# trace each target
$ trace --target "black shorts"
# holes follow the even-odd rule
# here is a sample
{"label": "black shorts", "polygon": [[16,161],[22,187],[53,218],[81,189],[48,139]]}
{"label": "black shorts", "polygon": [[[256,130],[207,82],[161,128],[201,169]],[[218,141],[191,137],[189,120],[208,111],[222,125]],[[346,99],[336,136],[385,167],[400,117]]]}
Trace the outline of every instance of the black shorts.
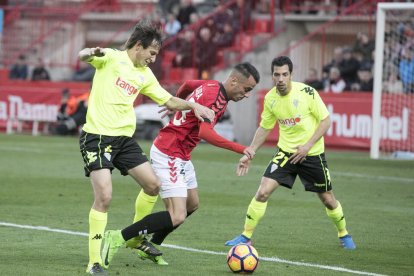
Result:
{"label": "black shorts", "polygon": [[120,171],[122,175],[128,175],[128,170],[149,161],[145,154],[137,143],[133,138],[125,136],[108,136],[89,133],[82,131],[79,142],[80,144],[80,149],[84,162],[85,175],[89,176],[91,171],[106,168],[110,169],[111,173],[115,166]]}
{"label": "black shorts", "polygon": [[263,176],[269,178],[276,180],[281,185],[288,188],[292,188],[297,176],[298,175],[306,191],[310,191],[319,193],[332,190],[332,185],[328,168],[324,153],[314,156],[307,156],[305,161],[301,163],[293,164],[287,159],[293,154],[285,152],[278,148],[273,158],[266,169]]}

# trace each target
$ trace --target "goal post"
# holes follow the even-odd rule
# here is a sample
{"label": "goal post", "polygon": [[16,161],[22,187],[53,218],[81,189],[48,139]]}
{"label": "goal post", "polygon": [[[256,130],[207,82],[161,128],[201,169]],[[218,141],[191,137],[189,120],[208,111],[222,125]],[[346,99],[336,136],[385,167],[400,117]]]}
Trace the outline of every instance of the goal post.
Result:
{"label": "goal post", "polygon": [[[402,24],[414,24],[410,19],[414,16],[414,3],[377,3],[376,24],[374,78],[372,108],[372,129],[370,151],[370,156],[373,160],[385,156],[392,156],[397,157],[395,153],[405,153],[414,158],[414,82],[407,89],[407,84],[404,82],[402,91],[393,91],[396,93],[391,93],[390,86],[383,87],[388,83],[391,74],[395,74],[401,78],[398,74],[401,73],[400,64],[402,55],[405,55],[404,51],[408,51],[412,52],[412,60],[414,60],[414,45],[405,47],[404,43],[398,40],[401,36],[392,37],[393,32],[387,36],[387,45],[385,32]],[[393,60],[389,60],[389,56],[384,56],[386,52],[393,52]],[[412,74],[414,77],[414,69],[411,71],[403,70],[403,74]],[[391,49],[386,49],[385,47],[394,47]]]}

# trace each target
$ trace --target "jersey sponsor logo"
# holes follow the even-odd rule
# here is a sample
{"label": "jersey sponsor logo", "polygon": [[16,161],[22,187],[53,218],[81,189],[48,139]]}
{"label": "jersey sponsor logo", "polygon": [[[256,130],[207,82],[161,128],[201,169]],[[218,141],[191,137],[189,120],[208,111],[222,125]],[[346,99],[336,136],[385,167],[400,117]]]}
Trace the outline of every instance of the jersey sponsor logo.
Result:
{"label": "jersey sponsor logo", "polygon": [[278,119],[279,124],[284,125],[290,127],[292,127],[299,123],[301,120],[300,116],[295,116],[297,117],[285,119]]}
{"label": "jersey sponsor logo", "polygon": [[116,81],[116,85],[121,88],[122,88],[126,95],[129,96],[133,95],[137,93],[138,93],[138,88],[135,87],[127,82],[123,80],[119,77],[118,77]]}

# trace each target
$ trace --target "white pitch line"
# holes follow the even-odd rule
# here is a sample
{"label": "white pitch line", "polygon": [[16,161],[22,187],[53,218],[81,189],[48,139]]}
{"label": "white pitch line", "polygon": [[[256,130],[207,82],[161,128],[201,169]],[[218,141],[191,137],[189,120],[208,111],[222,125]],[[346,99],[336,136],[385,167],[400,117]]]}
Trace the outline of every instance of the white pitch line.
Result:
{"label": "white pitch line", "polygon": [[[275,257],[262,257],[261,255],[260,260],[265,261],[279,263],[283,263],[292,265],[310,267],[341,272],[346,272],[354,274],[362,275],[377,276],[385,276],[387,275],[362,271],[347,269],[342,267],[322,265],[302,262],[291,261],[282,259]],[[12,227],[17,228],[44,231],[60,233],[79,236],[88,236],[88,233],[67,230],[50,228],[45,226],[39,226],[23,225],[11,223],[3,222],[0,221],[0,226]],[[226,252],[219,252],[215,251],[198,249],[180,246],[167,244],[162,244],[163,247],[193,252],[200,253],[215,255],[226,255]]]}

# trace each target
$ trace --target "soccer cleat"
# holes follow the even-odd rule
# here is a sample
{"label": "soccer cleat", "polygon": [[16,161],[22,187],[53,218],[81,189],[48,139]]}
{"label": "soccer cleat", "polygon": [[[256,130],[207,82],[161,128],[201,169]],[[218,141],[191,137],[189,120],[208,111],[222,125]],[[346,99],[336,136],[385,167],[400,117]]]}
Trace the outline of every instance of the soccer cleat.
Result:
{"label": "soccer cleat", "polygon": [[133,238],[127,241],[126,242],[126,247],[129,248],[134,249],[140,244],[141,244],[144,239],[146,239],[145,235],[140,235],[138,236]]}
{"label": "soccer cleat", "polygon": [[88,265],[86,272],[89,274],[94,275],[102,275],[107,276],[108,274],[99,263],[93,263],[95,264]]}
{"label": "soccer cleat", "polygon": [[142,243],[135,248],[150,256],[156,257],[157,256],[161,256],[162,254],[163,253],[159,250],[157,248],[154,244],[145,239],[141,242]]}
{"label": "soccer cleat", "polygon": [[121,246],[125,243],[120,232],[122,231],[120,230],[110,230],[105,232],[103,241],[104,245],[102,250],[103,266],[104,268],[108,268],[111,261],[113,257]]}
{"label": "soccer cleat", "polygon": [[239,235],[233,239],[225,242],[225,245],[228,246],[234,246],[238,244],[243,243],[251,245],[251,239],[250,239],[243,235]]}
{"label": "soccer cleat", "polygon": [[168,261],[167,263],[162,256],[153,256],[149,255],[141,250],[140,251],[138,248],[137,253],[142,260],[146,260],[146,259],[150,260],[156,264],[159,265],[168,265]]}
{"label": "soccer cleat", "polygon": [[344,236],[339,238],[340,240],[340,242],[343,248],[346,249],[351,250],[356,249],[356,246],[352,239],[351,235],[346,235]]}

